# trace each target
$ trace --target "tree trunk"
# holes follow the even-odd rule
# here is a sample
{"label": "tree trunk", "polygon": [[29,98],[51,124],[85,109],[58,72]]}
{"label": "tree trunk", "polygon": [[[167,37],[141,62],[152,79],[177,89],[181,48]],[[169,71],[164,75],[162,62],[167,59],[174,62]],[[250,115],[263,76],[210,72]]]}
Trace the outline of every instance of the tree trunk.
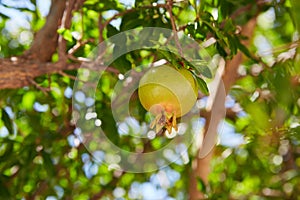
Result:
{"label": "tree trunk", "polygon": [[[224,115],[218,115],[218,112],[223,112],[220,109],[220,98],[223,98],[223,95],[219,93],[225,91],[224,95],[228,94],[231,87],[236,81],[239,77],[237,71],[239,67],[243,60],[243,55],[240,51],[230,60],[226,61],[224,73],[220,84],[224,84],[224,90],[218,86],[219,88],[212,104],[212,109],[210,113],[207,118],[206,123],[204,140],[202,148],[200,149],[197,157],[193,162],[193,167],[191,171],[190,177],[189,198],[191,200],[205,199],[205,195],[197,189],[197,179],[201,179],[205,184],[208,184],[208,176],[210,172],[210,162],[213,156],[213,150],[214,149],[210,148],[212,141],[216,141],[218,124],[223,119]],[[247,23],[242,29],[241,35],[247,36],[248,40],[243,41],[244,46],[248,46],[252,37],[256,24],[256,16],[247,22]],[[212,116],[215,108],[216,110],[215,117]],[[213,126],[209,125],[214,122]],[[209,153],[207,149],[211,151]],[[213,121],[210,120],[213,119]]]}
{"label": "tree trunk", "polygon": [[62,17],[66,6],[66,0],[52,0],[50,10],[46,20],[46,22],[42,29],[41,29],[37,32],[35,36],[32,44],[29,50],[24,53],[23,57],[24,57],[31,60],[37,60],[43,62],[51,61],[51,59],[53,54],[56,50],[58,42],[57,43],[58,37],[58,35],[57,30],[61,22]]}

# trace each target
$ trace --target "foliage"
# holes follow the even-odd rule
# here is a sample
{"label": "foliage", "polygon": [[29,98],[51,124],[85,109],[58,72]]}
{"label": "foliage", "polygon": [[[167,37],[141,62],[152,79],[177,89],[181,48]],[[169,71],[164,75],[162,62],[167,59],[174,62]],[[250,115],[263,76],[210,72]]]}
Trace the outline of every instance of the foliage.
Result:
{"label": "foliage", "polygon": [[[124,31],[139,27],[159,27],[172,29],[172,19],[182,32],[201,44],[214,38],[215,42],[204,49],[213,57],[218,54],[229,61],[241,50],[245,60],[239,67],[239,78],[229,92],[228,99],[234,102],[227,108],[234,111],[234,116],[227,116],[224,123],[234,129],[229,133],[220,133],[220,141],[215,150],[215,154],[211,163],[212,169],[207,187],[202,180],[198,180],[198,188],[210,199],[299,199],[300,187],[300,65],[298,49],[299,39],[299,13],[293,11],[293,5],[299,7],[297,0],[275,1],[233,0],[181,1],[174,1],[170,17],[168,2],[149,0],[126,1],[108,0],[86,0],[80,9],[74,10],[70,28],[61,28],[56,31],[67,41],[67,50],[79,44],[79,48],[69,57],[69,62],[78,62],[78,58],[87,58],[100,42]],[[70,70],[60,74],[49,74],[38,77],[34,80],[39,87],[29,86],[13,90],[0,90],[0,199],[151,199],[159,197],[163,199],[188,199],[189,174],[195,154],[194,145],[187,156],[166,167],[154,172],[141,174],[114,171],[94,157],[104,156],[102,151],[89,152],[81,142],[80,131],[76,128],[72,114],[72,94],[72,90],[77,70]],[[7,58],[23,54],[30,46],[36,32],[42,28],[46,20],[44,13],[46,9],[35,1],[26,0],[24,4],[19,1],[0,2],[0,21],[0,58]],[[149,143],[142,139],[136,139],[127,134],[120,134],[120,128],[113,119],[110,102],[118,76],[111,72],[104,72],[98,84],[95,98],[88,101],[96,106],[97,116],[102,122],[102,127],[109,139],[124,150],[133,151],[140,149],[147,151],[154,151],[161,148],[169,142],[165,137],[157,137]],[[175,56],[147,49],[132,51],[117,58],[110,67],[123,74],[132,69],[139,70],[138,66],[145,65],[163,58],[172,61]],[[143,131],[143,124],[151,122],[150,118],[140,104],[136,94],[131,97],[131,111],[136,118],[135,123],[122,124],[132,132]],[[201,63],[190,63],[184,60],[175,61],[194,71],[202,88],[203,100],[208,95],[206,83],[210,82],[215,69],[211,71]],[[239,32],[239,28],[258,15],[254,36],[249,46],[244,45],[245,38]],[[241,134],[244,141],[236,145],[225,140],[234,140],[232,132]],[[116,43],[113,52],[125,47]],[[52,56],[52,62],[56,62],[59,57],[57,53]],[[18,27],[11,25],[19,21]]]}

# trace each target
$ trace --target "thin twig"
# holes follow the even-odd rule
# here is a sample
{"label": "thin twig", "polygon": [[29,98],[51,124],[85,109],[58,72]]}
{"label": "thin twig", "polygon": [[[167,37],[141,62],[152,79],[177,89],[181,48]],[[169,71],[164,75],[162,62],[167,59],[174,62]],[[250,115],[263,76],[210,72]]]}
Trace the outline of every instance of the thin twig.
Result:
{"label": "thin twig", "polygon": [[183,56],[182,48],[180,44],[179,39],[177,34],[177,30],[173,14],[172,12],[173,2],[172,0],[168,0],[167,8],[168,14],[169,12],[172,27],[175,41],[177,47],[179,52],[180,56]]}
{"label": "thin twig", "polygon": [[76,76],[70,75],[62,71],[60,71],[57,73],[63,76],[65,76],[73,80],[76,80]]}
{"label": "thin twig", "polygon": [[102,23],[103,19],[102,13],[99,13],[98,22],[99,36],[99,41],[100,43],[104,41],[104,38],[103,31],[106,26],[107,25],[103,25],[106,23]]}
{"label": "thin twig", "polygon": [[81,79],[75,76],[70,75],[62,71],[60,71],[57,73],[63,76],[67,77],[73,80],[78,81],[83,83],[87,86],[92,87],[96,87],[97,85],[97,83],[92,82],[84,80]]}
{"label": "thin twig", "polygon": [[102,65],[97,62],[87,61],[89,59],[83,58],[79,58],[72,55],[68,55],[68,58],[73,61],[81,63],[81,68],[84,68],[99,71],[105,71],[113,73],[116,75],[119,75],[120,73],[121,72],[117,69],[113,67]]}
{"label": "thin twig", "polygon": [[[61,27],[60,28],[68,29],[71,27],[72,13],[73,10],[76,2],[76,0],[68,0],[70,1],[66,1],[66,10],[65,10],[63,15]],[[63,37],[63,35],[59,35],[58,44],[58,52],[59,58],[61,61],[65,61],[67,60],[66,49],[67,51],[66,41]]]}
{"label": "thin twig", "polygon": [[85,33],[84,24],[84,14],[83,9],[82,7],[80,11],[81,17],[81,39],[84,38],[84,31]]}
{"label": "thin twig", "polygon": [[48,95],[47,91],[48,93],[50,91],[49,88],[46,88],[42,87],[32,79],[30,78],[28,78],[28,81],[38,89],[42,91],[45,95]]}
{"label": "thin twig", "polygon": [[94,42],[94,40],[95,39],[92,38],[88,39],[84,41],[78,41],[73,47],[68,50],[68,54],[69,54],[73,55],[79,48],[90,42]]}
{"label": "thin twig", "polygon": [[297,48],[299,46],[300,42],[300,40],[296,40],[298,41],[292,41],[294,42],[287,43],[283,45],[279,46],[266,50],[260,52],[261,54],[266,55],[266,54],[269,55],[273,53],[282,52],[286,50],[291,50],[289,49]]}
{"label": "thin twig", "polygon": [[48,72],[47,74],[48,82],[48,88],[49,92],[51,89],[51,85],[52,81],[51,76]]}
{"label": "thin twig", "polygon": [[122,12],[120,12],[114,15],[109,19],[103,23],[103,27],[105,27],[112,21],[126,14],[136,11],[137,9],[141,9],[158,8],[166,8],[166,10],[168,6],[165,4],[154,4],[152,5],[140,6],[140,7],[128,9]]}
{"label": "thin twig", "polygon": [[230,15],[231,20],[232,19],[235,19],[242,14],[250,10],[251,10],[251,9],[253,5],[252,3],[250,4],[249,4],[245,6],[238,9]]}

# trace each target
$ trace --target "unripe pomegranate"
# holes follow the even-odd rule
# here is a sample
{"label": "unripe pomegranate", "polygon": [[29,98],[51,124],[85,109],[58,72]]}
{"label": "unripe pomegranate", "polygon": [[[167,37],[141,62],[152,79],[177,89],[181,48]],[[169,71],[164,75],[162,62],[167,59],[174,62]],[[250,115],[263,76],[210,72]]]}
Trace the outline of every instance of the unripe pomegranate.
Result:
{"label": "unripe pomegranate", "polygon": [[189,112],[194,105],[197,99],[198,91],[197,87],[197,83],[190,71],[184,68],[177,69],[171,66],[167,65],[163,65],[161,66],[152,68],[144,74],[140,81],[138,91],[140,101],[144,108],[156,116],[156,118],[152,126],[156,126],[157,133],[163,127],[167,129],[170,133],[173,126],[177,130],[176,122],[176,118],[180,117],[184,115]]}

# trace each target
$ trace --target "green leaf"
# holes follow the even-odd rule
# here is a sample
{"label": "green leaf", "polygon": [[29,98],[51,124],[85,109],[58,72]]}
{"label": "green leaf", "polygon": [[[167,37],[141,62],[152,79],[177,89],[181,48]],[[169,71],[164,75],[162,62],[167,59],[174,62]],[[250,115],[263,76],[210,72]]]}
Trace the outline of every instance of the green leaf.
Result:
{"label": "green leaf", "polygon": [[35,93],[31,91],[27,92],[26,92],[23,97],[22,100],[22,107],[27,110],[32,110],[34,101],[35,101]]}
{"label": "green leaf", "polygon": [[113,0],[100,1],[99,3],[99,0],[88,0],[84,2],[84,7],[90,10],[96,11],[96,12],[100,13],[104,11],[112,10],[116,10],[121,11],[120,5],[115,1]]}
{"label": "green leaf", "polygon": [[163,57],[168,61],[176,68],[178,69],[182,67],[182,65],[180,63],[181,60],[176,55],[170,51],[164,50],[158,50],[159,53],[162,54]]}
{"label": "green leaf", "polygon": [[227,57],[227,54],[225,50],[220,43],[221,42],[217,42],[216,45],[217,50],[222,57]]}
{"label": "green leaf", "polygon": [[57,31],[57,33],[58,33],[63,36],[64,39],[70,42],[74,41],[73,40],[73,37],[71,31],[67,29],[63,28],[59,28]]}
{"label": "green leaf", "polygon": [[208,65],[207,61],[201,60],[194,60],[190,62],[189,62],[185,60],[184,62],[188,65],[195,70],[196,70],[196,72],[208,78],[212,78],[212,74],[210,70],[207,66]]}
{"label": "green leaf", "polygon": [[113,62],[113,66],[117,69],[122,73],[126,73],[129,69],[130,70],[132,65],[130,61],[126,58],[126,54],[123,55],[119,57]]}
{"label": "green leaf", "polygon": [[168,51],[160,50],[158,50],[158,53],[162,54],[163,57],[170,62],[171,62],[171,61],[173,58],[172,54]]}
{"label": "green leaf", "polygon": [[5,110],[6,109],[2,109],[2,116],[1,118],[5,126],[8,130],[10,134],[13,134],[13,128],[12,121],[9,116]]}
{"label": "green leaf", "polygon": [[299,142],[297,143],[300,143],[300,133],[299,135],[300,131],[300,126],[297,126],[297,127],[289,129],[288,132],[288,137],[289,137],[295,141],[298,140]]}
{"label": "green leaf", "polygon": [[206,191],[206,186],[203,180],[199,177],[197,177],[197,189],[203,193],[207,192]]}
{"label": "green leaf", "polygon": [[0,17],[4,20],[8,19],[10,18],[6,15],[2,13],[0,13]]}
{"label": "green leaf", "polygon": [[107,36],[108,38],[113,36],[119,33],[119,32],[115,27],[110,24],[108,24],[107,27]]}
{"label": "green leaf", "polygon": [[210,12],[204,11],[205,12],[201,13],[201,20],[208,22],[208,23],[214,21],[214,17],[213,16]]}
{"label": "green leaf", "polygon": [[[178,57],[178,56],[170,51],[164,50],[158,50],[159,53],[175,67],[178,69],[183,67],[183,64],[192,68],[193,69],[200,75],[200,74],[208,78],[212,78],[212,74],[210,70],[207,66],[208,64],[206,61],[202,60],[194,60],[190,62],[186,60],[183,58]],[[195,75],[197,76],[196,73]]]}
{"label": "green leaf", "polygon": [[229,33],[230,31],[230,33],[234,32],[236,28],[234,24],[233,23],[232,19],[228,18],[227,17],[224,27],[224,32]]}
{"label": "green leaf", "polygon": [[299,11],[300,7],[300,2],[297,0],[293,0],[291,1],[292,7],[292,8],[294,16],[294,21],[296,22],[296,26],[299,32],[300,30],[300,15]]}
{"label": "green leaf", "polygon": [[70,30],[66,30],[63,34],[64,39],[70,42],[74,41],[73,40],[72,34]]}
{"label": "green leaf", "polygon": [[43,162],[46,170],[48,174],[48,175],[53,176],[55,175],[55,168],[51,158],[50,154],[44,151],[42,151]]}
{"label": "green leaf", "polygon": [[145,23],[145,21],[141,19],[139,19],[140,13],[139,15],[139,11],[134,11],[136,12],[130,12],[124,15],[122,19],[122,22],[120,26],[120,30],[123,31],[124,31],[136,28],[136,27],[141,26]]}
{"label": "green leaf", "polygon": [[59,28],[57,31],[58,34],[63,34],[63,32],[67,29],[63,28]]}
{"label": "green leaf", "polygon": [[5,177],[2,175],[1,174],[0,181],[0,199],[5,199],[9,200],[12,199],[12,198],[9,191],[7,186],[6,185],[7,182],[5,182],[4,178],[7,178]]}
{"label": "green leaf", "polygon": [[193,72],[192,72],[194,76],[195,80],[196,78],[197,84],[198,86],[200,91],[205,95],[209,95],[209,91],[206,83],[202,78],[198,76]]}
{"label": "green leaf", "polygon": [[99,113],[97,113],[102,121],[103,122],[101,127],[106,134],[107,132],[107,135],[106,135],[111,142],[117,145],[118,143],[119,145],[119,137],[118,130],[116,126],[116,123],[113,117],[112,113],[109,109],[105,108],[103,109],[99,109]]}
{"label": "green leaf", "polygon": [[88,0],[83,3],[86,5],[93,5],[99,2],[98,1],[98,0]]}
{"label": "green leaf", "polygon": [[205,40],[207,33],[207,27],[203,26],[203,24],[198,21],[191,24],[188,24],[186,28],[187,29],[189,34],[194,38],[198,40]]}
{"label": "green leaf", "polygon": [[238,38],[236,38],[235,41],[238,48],[238,49],[248,57],[253,60],[256,61],[256,60],[252,55],[249,50],[246,46],[242,44]]}
{"label": "green leaf", "polygon": [[230,53],[231,55],[235,55],[237,52],[238,45],[237,42],[239,41],[236,41],[236,37],[234,37],[228,34],[227,36],[228,40],[227,40],[229,44],[230,49]]}
{"label": "green leaf", "polygon": [[[2,145],[0,151],[0,164],[2,161],[2,163],[6,161],[10,158],[12,157],[13,152],[13,148],[14,146],[12,141],[9,140],[4,142],[0,145]],[[7,161],[6,163],[8,164]]]}
{"label": "green leaf", "polygon": [[270,114],[268,111],[268,106],[265,104],[258,102],[252,102],[245,106],[245,111],[250,114],[253,121],[256,127],[262,129],[260,130],[265,130],[269,128],[270,127],[270,123],[269,119]]}

